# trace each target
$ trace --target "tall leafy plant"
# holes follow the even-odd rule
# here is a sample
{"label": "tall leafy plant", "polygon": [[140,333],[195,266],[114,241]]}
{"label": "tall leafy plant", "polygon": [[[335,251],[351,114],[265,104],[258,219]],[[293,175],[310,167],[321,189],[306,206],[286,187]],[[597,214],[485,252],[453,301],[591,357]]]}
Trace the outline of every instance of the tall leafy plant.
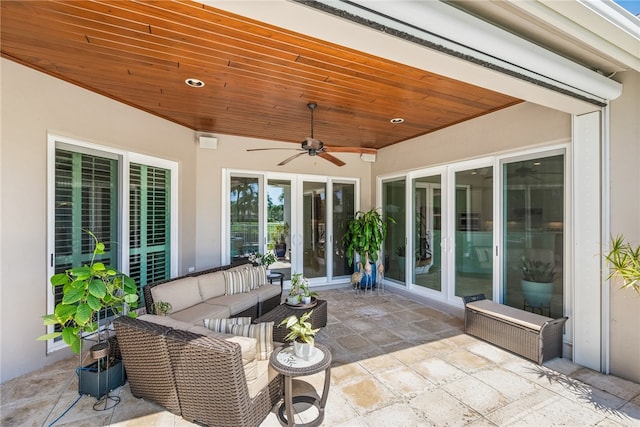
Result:
{"label": "tall leafy plant", "polygon": [[640,295],[640,245],[635,247],[630,243],[625,241],[622,236],[618,236],[612,239],[610,252],[604,256],[610,267],[609,278],[619,276],[623,281],[622,288],[630,288],[634,290]]}
{"label": "tall leafy plant", "polygon": [[358,211],[348,224],[347,229],[343,237],[343,244],[344,244],[349,265],[352,265],[354,257],[356,253],[360,255],[364,261],[376,262],[385,239],[387,231],[387,221],[395,224],[395,220],[391,217],[384,218],[377,209],[374,208],[366,212]]}
{"label": "tall leafy plant", "polygon": [[[137,307],[138,296],[135,281],[126,275],[100,262],[95,261],[96,256],[104,254],[105,245],[99,241],[92,232],[85,230],[94,240],[95,245],[90,264],[69,269],[64,272],[53,275],[50,279],[51,285],[55,288],[62,287],[62,301],[55,306],[54,313],[43,316],[43,323],[48,326],[60,326],[62,331],[41,335],[37,340],[47,340],[62,337],[63,341],[76,353],[81,352],[81,334],[97,332],[99,326],[97,322],[98,313],[109,308],[116,314],[121,314],[124,306],[128,305],[131,309]],[[130,312],[131,317],[135,316],[135,312]]]}

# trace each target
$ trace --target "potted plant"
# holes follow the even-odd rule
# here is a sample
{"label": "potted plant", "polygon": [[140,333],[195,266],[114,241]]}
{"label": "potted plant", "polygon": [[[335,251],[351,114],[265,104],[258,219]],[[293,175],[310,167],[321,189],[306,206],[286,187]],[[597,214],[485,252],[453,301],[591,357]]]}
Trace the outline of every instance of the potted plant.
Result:
{"label": "potted plant", "polygon": [[286,255],[287,244],[286,243],[286,239],[289,233],[289,224],[286,222],[275,224],[272,236],[275,243],[274,244],[275,255],[279,258],[284,258]]}
{"label": "potted plant", "polygon": [[301,291],[301,287],[307,280],[302,275],[302,273],[293,273],[291,281],[291,287],[288,294],[287,299],[287,304],[292,305],[296,305],[300,303],[302,296]]}
{"label": "potted plant", "polygon": [[312,297],[317,297],[318,293],[310,290],[308,280],[304,279],[300,285],[299,290],[299,292],[301,296],[303,304],[310,304],[312,301]]}
{"label": "potted plant", "polygon": [[619,277],[623,280],[622,288],[629,288],[635,290],[640,296],[640,245],[634,248],[631,243],[625,242],[623,237],[620,235],[612,239],[610,252],[605,257],[610,269],[610,273],[608,278]]}
{"label": "potted plant", "polygon": [[551,263],[538,260],[527,259],[523,256],[521,267],[522,276],[521,285],[526,305],[533,307],[548,307],[553,294],[554,282],[556,275],[555,266]]}
{"label": "potted plant", "polygon": [[299,317],[292,315],[284,319],[278,326],[285,326],[289,329],[289,333],[284,337],[285,341],[292,341],[294,344],[294,351],[297,356],[306,360],[312,353],[314,345],[314,338],[319,329],[313,329],[309,319],[313,311],[313,310],[303,314]]}
{"label": "potted plant", "polygon": [[153,304],[155,314],[158,315],[167,316],[170,311],[171,311],[172,307],[171,303],[164,301],[158,301]]}
{"label": "potted plant", "polygon": [[[58,326],[61,330],[40,336],[38,340],[48,340],[60,337],[77,355],[82,352],[83,334],[95,334],[99,328],[98,319],[101,313],[105,315],[110,311],[117,316],[130,308],[136,308],[138,299],[137,287],[134,281],[126,275],[100,262],[95,261],[96,256],[104,254],[105,245],[98,241],[97,237],[89,231],[85,230],[94,240],[94,250],[89,264],[71,268],[62,273],[55,274],[49,279],[54,288],[62,287],[62,300],[56,305],[53,313],[43,316],[43,323],[48,326]],[[109,376],[111,389],[124,384],[124,372],[121,361],[116,360],[112,366],[93,364],[99,367],[95,370],[91,366],[80,369],[79,389],[81,394],[90,394],[98,398],[110,390],[97,389],[93,392],[84,392],[89,389],[94,390],[96,383],[105,386],[107,382],[100,378],[104,373],[103,369],[110,368]],[[101,341],[98,333],[98,343],[91,348],[92,353],[103,354],[108,344]],[[135,312],[131,311],[127,314],[135,318]],[[114,383],[113,378],[120,378],[119,383]],[[121,375],[114,374],[119,368]]]}
{"label": "potted plant", "polygon": [[343,240],[349,265],[352,265],[356,254],[360,256],[366,274],[371,281],[363,279],[365,281],[369,281],[369,286],[375,282],[375,268],[371,268],[370,263],[376,264],[387,233],[387,222],[395,223],[395,220],[387,215],[386,220],[375,208],[365,212],[359,210],[349,222]]}

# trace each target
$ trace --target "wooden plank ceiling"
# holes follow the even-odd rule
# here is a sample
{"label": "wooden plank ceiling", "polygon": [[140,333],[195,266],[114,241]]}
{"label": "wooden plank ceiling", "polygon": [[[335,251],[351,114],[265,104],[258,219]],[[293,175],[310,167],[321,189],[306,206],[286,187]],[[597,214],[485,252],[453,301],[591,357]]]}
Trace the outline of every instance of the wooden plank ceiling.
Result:
{"label": "wooden plank ceiling", "polygon": [[[308,102],[316,102],[314,134],[328,146],[381,148],[522,102],[515,98],[252,20],[191,1],[29,1],[1,1],[1,50],[4,57],[195,130],[299,143],[310,134],[310,113],[306,106]],[[185,85],[187,78],[201,79],[206,85],[200,89]],[[395,117],[405,118],[403,125],[389,123]]]}

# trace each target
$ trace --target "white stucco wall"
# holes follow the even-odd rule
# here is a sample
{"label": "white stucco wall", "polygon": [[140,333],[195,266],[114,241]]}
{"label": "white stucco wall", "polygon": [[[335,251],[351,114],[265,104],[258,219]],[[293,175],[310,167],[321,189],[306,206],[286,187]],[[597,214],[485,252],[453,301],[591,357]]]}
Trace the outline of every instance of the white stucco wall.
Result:
{"label": "white stucco wall", "polygon": [[[259,141],[219,134],[218,150],[200,149],[193,131],[2,58],[1,66],[0,213],[0,319],[2,330],[0,345],[0,382],[47,365],[71,354],[68,350],[57,351],[47,356],[45,343],[35,339],[46,332],[41,319],[47,310],[47,187],[47,134],[51,133],[82,141],[179,162],[179,181],[178,270],[174,275],[185,274],[190,267],[206,268],[221,264],[221,180],[223,167],[253,171],[269,170],[281,172],[361,178],[364,189],[370,186],[370,164],[363,162],[355,154],[337,154],[348,164],[340,169],[325,160],[303,156],[285,167],[275,166],[290,153],[283,151],[245,153],[246,148],[255,148]],[[361,205],[369,205],[369,192],[364,190]],[[308,130],[301,129],[301,140]]]}
{"label": "white stucco wall", "polygon": [[[611,210],[610,231],[613,236],[621,234],[636,246],[640,244],[640,73],[632,71],[621,73],[615,77],[623,84],[623,95],[611,103],[610,111],[611,121],[610,161],[610,196]],[[610,292],[610,370],[612,374],[635,381],[640,383],[640,295],[630,290],[621,290],[618,282],[612,282]]]}

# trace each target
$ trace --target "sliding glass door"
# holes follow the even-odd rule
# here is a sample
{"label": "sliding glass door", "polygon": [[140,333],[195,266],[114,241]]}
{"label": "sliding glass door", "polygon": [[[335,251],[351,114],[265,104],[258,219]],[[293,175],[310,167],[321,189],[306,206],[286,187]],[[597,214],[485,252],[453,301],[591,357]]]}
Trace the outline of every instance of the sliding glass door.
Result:
{"label": "sliding glass door", "polygon": [[302,272],[306,278],[314,278],[327,277],[327,219],[326,182],[320,182],[304,181],[302,185],[303,196],[302,223],[301,233],[302,237],[303,268]]}
{"label": "sliding glass door", "polygon": [[266,247],[264,251],[272,251],[276,257],[276,263],[270,267],[272,270],[284,274],[285,281],[291,278],[291,262],[292,258],[291,249],[291,224],[292,190],[291,180],[281,179],[269,179],[267,186],[267,230]]}
{"label": "sliding glass door", "polygon": [[413,180],[413,189],[415,214],[412,219],[413,238],[412,255],[410,262],[412,268],[414,284],[426,288],[437,291],[442,291],[442,253],[441,249],[442,227],[442,214],[441,174],[430,176],[420,177]]}
{"label": "sliding glass door", "polygon": [[502,167],[504,204],[503,213],[503,275],[504,279],[503,300],[508,305],[533,311],[555,318],[563,315],[564,202],[565,198],[564,177],[564,155],[532,158],[504,163]]}
{"label": "sliding glass door", "polygon": [[453,220],[455,267],[455,296],[461,297],[481,293],[491,300],[493,296],[493,277],[494,255],[493,228],[493,168],[490,166],[456,171],[454,175],[455,189]]}

